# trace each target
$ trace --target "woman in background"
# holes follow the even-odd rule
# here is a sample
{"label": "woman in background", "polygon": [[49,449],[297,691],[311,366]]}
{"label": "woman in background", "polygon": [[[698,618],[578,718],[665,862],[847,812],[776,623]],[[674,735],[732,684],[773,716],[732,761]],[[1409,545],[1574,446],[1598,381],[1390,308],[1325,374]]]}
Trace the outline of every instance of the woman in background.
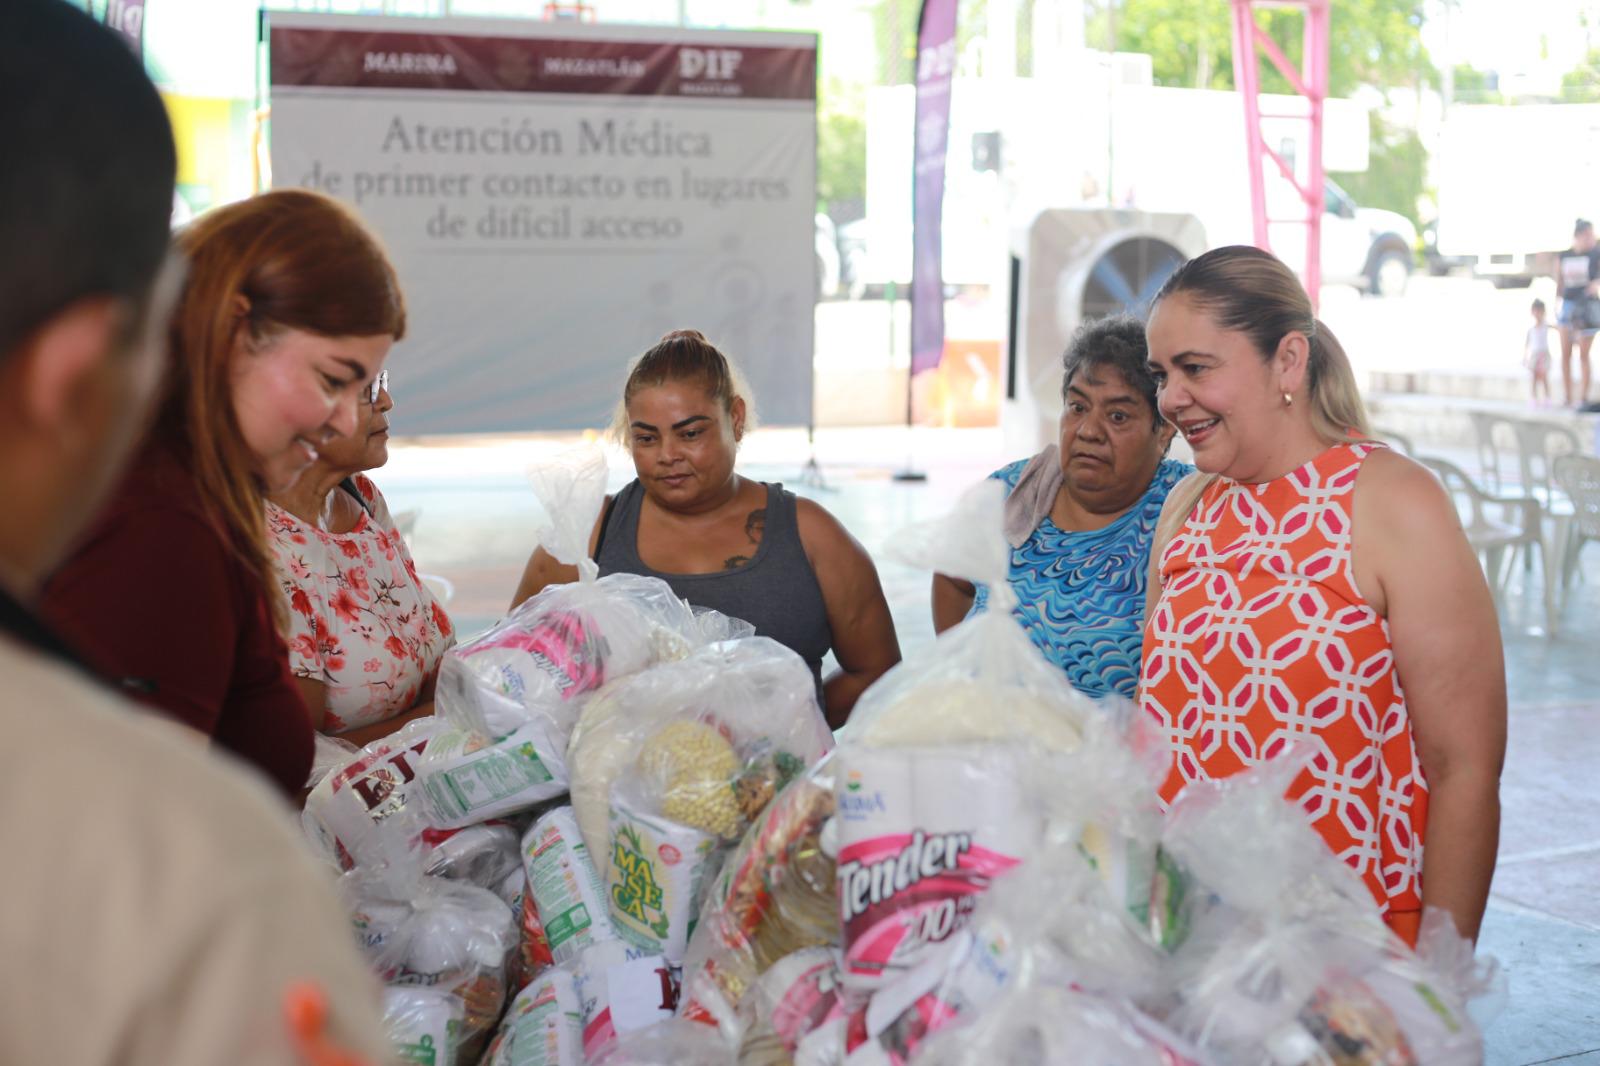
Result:
{"label": "woman in background", "polygon": [[[696,330],[670,332],[632,365],[614,429],[630,450],[638,477],[608,501],[590,543],[601,574],[624,572],[659,577],[690,603],[739,618],[800,655],[812,669],[829,724],[843,725],[861,692],[901,658],[897,639],[875,567],[867,553],[825,509],[776,485],[753,481],[734,472],[738,446],[753,421],[751,404],[725,356]],[[576,581],[576,568],[562,566],[541,549],[534,550],[514,599],[514,607],[549,584]],[[840,668],[824,681],[821,661],[831,649]]]}

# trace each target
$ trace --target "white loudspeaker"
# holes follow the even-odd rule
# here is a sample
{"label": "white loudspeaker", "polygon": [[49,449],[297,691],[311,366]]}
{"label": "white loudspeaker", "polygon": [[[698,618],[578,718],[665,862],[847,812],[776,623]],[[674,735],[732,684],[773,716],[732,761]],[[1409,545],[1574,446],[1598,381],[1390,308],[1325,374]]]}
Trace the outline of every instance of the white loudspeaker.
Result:
{"label": "white loudspeaker", "polygon": [[1040,212],[1027,227],[1013,235],[1012,250],[1011,318],[1006,357],[1006,391],[1000,417],[1008,455],[1029,456],[1056,438],[1061,407],[1062,357],[1073,333],[1082,322],[1123,311],[1143,317],[1160,286],[1184,262],[1207,249],[1204,227],[1194,215],[1101,209],[1051,209]]}

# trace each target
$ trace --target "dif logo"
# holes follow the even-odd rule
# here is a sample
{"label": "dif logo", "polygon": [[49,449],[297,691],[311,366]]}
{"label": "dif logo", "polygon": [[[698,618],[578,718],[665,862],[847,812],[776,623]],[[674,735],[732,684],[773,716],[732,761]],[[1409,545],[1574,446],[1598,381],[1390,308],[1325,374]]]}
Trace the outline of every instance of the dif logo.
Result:
{"label": "dif logo", "polygon": [[735,49],[706,49],[683,47],[679,49],[679,76],[685,80],[705,80],[727,81],[735,78],[743,57],[742,51]]}

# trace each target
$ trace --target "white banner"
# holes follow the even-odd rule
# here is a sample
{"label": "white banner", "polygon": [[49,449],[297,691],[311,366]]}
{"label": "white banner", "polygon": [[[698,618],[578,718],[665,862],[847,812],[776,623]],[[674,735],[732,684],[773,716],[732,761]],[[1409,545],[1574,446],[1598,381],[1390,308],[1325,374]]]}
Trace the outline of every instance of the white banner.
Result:
{"label": "white banner", "polygon": [[398,268],[408,304],[408,335],[392,359],[401,433],[584,429],[603,425],[619,397],[627,363],[672,328],[699,328],[743,367],[765,421],[798,426],[811,421],[814,276],[816,38],[810,34],[691,31],[490,21],[270,14],[273,183],[321,189],[351,204],[382,235]]}

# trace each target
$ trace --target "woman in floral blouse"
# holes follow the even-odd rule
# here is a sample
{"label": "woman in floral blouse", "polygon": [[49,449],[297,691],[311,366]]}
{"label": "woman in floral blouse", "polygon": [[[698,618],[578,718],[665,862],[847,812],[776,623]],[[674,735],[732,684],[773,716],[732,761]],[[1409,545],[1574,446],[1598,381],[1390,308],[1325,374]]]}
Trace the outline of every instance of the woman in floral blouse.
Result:
{"label": "woman in floral blouse", "polygon": [[326,443],[318,459],[291,489],[270,497],[268,523],[280,583],[288,603],[290,664],[313,719],[324,733],[339,734],[359,746],[387,735],[413,719],[433,713],[433,688],[441,657],[454,641],[451,623],[422,581],[380,492],[361,472],[383,466],[387,459],[388,413],[393,406],[385,372],[362,398],[355,434]]}

